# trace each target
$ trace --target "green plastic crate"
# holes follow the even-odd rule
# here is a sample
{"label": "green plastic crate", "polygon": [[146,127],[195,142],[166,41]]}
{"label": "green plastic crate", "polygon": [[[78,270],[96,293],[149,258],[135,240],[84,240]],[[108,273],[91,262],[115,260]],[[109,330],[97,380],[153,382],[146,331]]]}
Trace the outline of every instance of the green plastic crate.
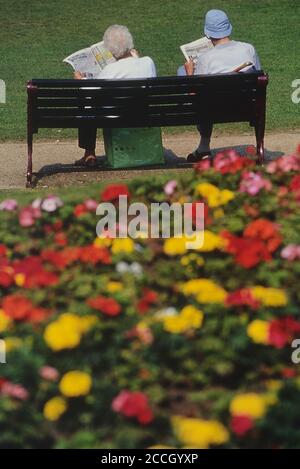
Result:
{"label": "green plastic crate", "polygon": [[103,129],[105,150],[107,158],[107,163],[109,167],[116,168],[121,168],[138,167],[152,165],[164,164],[164,158],[162,142],[161,128],[152,128],[147,128],[113,129]]}

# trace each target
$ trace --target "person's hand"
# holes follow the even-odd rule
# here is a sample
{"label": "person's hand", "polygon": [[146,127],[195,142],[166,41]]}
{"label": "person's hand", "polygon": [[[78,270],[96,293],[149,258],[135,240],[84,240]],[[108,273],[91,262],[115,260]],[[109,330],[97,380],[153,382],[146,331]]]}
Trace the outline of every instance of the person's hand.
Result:
{"label": "person's hand", "polygon": [[85,78],[85,75],[78,71],[77,71],[75,72],[74,73],[74,79],[80,80]]}
{"label": "person's hand", "polygon": [[194,75],[195,65],[194,60],[190,58],[191,59],[184,64],[184,65],[186,72],[187,75]]}

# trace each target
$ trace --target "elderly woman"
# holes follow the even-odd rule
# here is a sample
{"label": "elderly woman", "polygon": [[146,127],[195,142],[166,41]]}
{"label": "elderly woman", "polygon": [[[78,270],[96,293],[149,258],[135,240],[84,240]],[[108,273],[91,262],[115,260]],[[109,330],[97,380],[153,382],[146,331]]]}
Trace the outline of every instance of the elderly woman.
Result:
{"label": "elderly woman", "polygon": [[[150,78],[156,76],[156,69],[153,60],[149,57],[140,57],[134,47],[133,37],[127,27],[119,25],[112,25],[106,30],[103,38],[105,48],[110,51],[116,60],[116,62],[107,65],[99,74],[96,78],[101,79],[117,79],[140,78]],[[84,156],[79,160],[74,163],[77,165],[83,165],[92,166],[96,164],[96,158],[95,153],[97,128],[91,127],[89,128],[83,128],[79,129],[79,147],[85,150]],[[75,72],[74,77],[77,79],[82,79],[85,77],[79,72]]]}

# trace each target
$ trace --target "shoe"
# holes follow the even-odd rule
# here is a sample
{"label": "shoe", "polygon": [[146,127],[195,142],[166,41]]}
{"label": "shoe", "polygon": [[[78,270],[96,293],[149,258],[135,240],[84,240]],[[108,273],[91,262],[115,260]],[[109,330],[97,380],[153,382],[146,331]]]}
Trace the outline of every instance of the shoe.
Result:
{"label": "shoe", "polygon": [[91,167],[96,166],[97,162],[96,157],[95,157],[91,155],[89,156],[85,156],[81,158],[80,159],[75,161],[75,166],[82,166]]}
{"label": "shoe", "polygon": [[203,152],[198,152],[196,149],[195,151],[187,156],[187,162],[198,162],[209,157],[211,157],[211,151]]}

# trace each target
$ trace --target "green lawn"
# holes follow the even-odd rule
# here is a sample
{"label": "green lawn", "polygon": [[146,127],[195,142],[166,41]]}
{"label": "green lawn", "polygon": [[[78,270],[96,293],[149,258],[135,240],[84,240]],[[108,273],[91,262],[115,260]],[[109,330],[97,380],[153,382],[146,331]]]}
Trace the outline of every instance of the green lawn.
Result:
{"label": "green lawn", "polygon": [[[70,67],[62,63],[62,59],[70,53],[99,40],[107,26],[113,23],[126,24],[134,34],[136,46],[143,54],[152,56],[157,65],[159,75],[169,75],[174,74],[183,57],[179,49],[180,44],[197,38],[203,35],[203,21],[206,10],[213,8],[223,8],[228,12],[234,25],[234,38],[252,43],[256,46],[265,70],[269,72],[271,80],[269,91],[268,122],[268,130],[276,129],[299,128],[299,107],[291,102],[291,84],[294,79],[299,78],[299,29],[300,3],[293,0],[158,0],[145,1],[139,0],[115,0],[111,2],[100,0],[32,0],[28,3],[17,0],[7,2],[1,2],[0,58],[0,78],[7,83],[7,105],[0,104],[0,140],[24,139],[26,132],[26,98],[25,87],[26,81],[32,78],[50,78],[69,77],[71,73]],[[60,133],[56,130],[42,131],[40,136],[58,138],[76,135],[68,130]]]}

